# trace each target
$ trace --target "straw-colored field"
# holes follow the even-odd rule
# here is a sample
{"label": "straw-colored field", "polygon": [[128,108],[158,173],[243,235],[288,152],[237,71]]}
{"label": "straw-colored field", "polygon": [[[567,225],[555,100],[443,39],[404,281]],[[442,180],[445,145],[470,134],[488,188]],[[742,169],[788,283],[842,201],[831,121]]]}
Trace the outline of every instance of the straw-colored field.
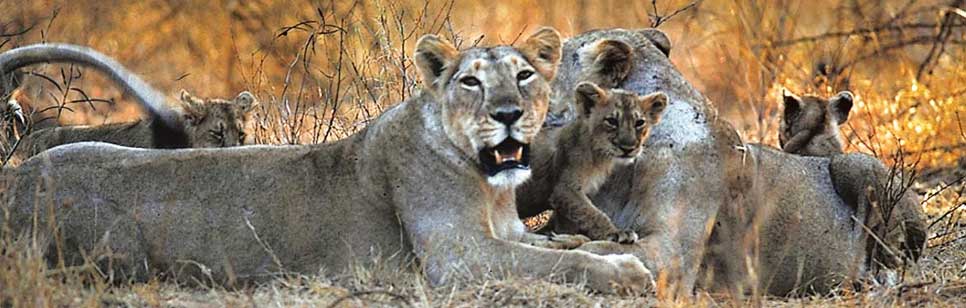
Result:
{"label": "straw-colored field", "polygon": [[[966,55],[966,2],[959,0],[901,0],[655,1],[454,0],[450,1],[190,1],[186,0],[92,1],[0,0],[0,51],[37,42],[65,42],[87,45],[115,58],[173,97],[183,88],[202,96],[231,97],[245,89],[260,98],[249,131],[255,144],[317,144],[345,137],[361,128],[387,108],[413,95],[421,86],[411,58],[414,43],[424,33],[438,33],[462,47],[513,42],[540,26],[553,26],[566,36],[601,27],[645,28],[657,23],[672,39],[671,60],[735,127],[746,141],[776,145],[781,89],[829,96],[847,88],[858,96],[848,123],[842,127],[849,152],[866,152],[919,178],[913,188],[921,194],[930,224],[928,249],[919,264],[906,269],[898,286],[874,286],[865,291],[841,290],[833,295],[802,298],[746,298],[737,302],[700,292],[695,298],[673,301],[652,296],[633,298],[592,294],[579,286],[556,284],[548,281],[511,279],[431,289],[421,277],[397,269],[361,268],[347,276],[282,277],[266,285],[238,290],[181,286],[165,281],[115,285],[104,283],[94,267],[50,268],[28,239],[0,238],[0,306],[266,306],[386,305],[441,306],[638,306],[643,304],[692,305],[915,305],[966,306]],[[41,121],[37,127],[56,124],[96,124],[126,121],[142,116],[140,109],[96,72],[66,65],[39,65],[17,98]]]}

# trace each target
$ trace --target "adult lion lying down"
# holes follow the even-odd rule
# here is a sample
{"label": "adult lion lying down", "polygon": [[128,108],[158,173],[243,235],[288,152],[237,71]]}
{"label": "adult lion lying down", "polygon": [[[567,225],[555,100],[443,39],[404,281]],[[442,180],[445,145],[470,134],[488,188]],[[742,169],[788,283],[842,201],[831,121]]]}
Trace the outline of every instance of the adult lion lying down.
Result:
{"label": "adult lion lying down", "polygon": [[14,225],[21,231],[31,230],[33,213],[38,212],[42,227],[50,209],[62,234],[67,262],[79,260],[80,254],[102,246],[114,251],[113,272],[142,278],[147,271],[179,271],[181,276],[207,278],[197,264],[206,266],[216,281],[258,277],[281,271],[315,273],[322,269],[338,271],[378,254],[400,263],[415,256],[433,285],[464,278],[514,275],[543,278],[556,272],[570,278],[587,277],[590,287],[605,291],[646,286],[648,271],[631,255],[600,256],[580,251],[551,250],[527,244],[552,244],[549,238],[525,232],[515,210],[513,188],[528,177],[529,145],[545,118],[551,79],[560,58],[560,37],[554,29],[541,29],[518,48],[502,46],[461,51],[432,35],[418,41],[414,59],[426,85],[423,93],[385,112],[365,129],[341,141],[318,145],[294,146],[257,146],[221,149],[146,150],[91,143],[61,146],[26,161],[21,167],[4,175],[14,181],[4,199],[4,206],[12,210]]}
{"label": "adult lion lying down", "polygon": [[[922,245],[924,228],[913,196],[901,196],[891,211],[879,212],[867,196],[869,187],[877,194],[896,194],[881,188],[889,183],[888,172],[876,158],[860,154],[847,154],[829,158],[792,155],[772,148],[745,144],[729,124],[719,117],[711,104],[677,71],[667,57],[671,47],[666,35],[655,29],[636,30],[614,29],[586,32],[564,42],[563,61],[553,85],[555,91],[547,126],[559,126],[573,119],[574,91],[564,91],[586,81],[639,94],[661,91],[670,98],[661,121],[653,127],[640,157],[629,167],[617,169],[591,198],[595,206],[608,216],[617,228],[634,230],[641,238],[631,246],[608,242],[591,242],[580,248],[601,253],[633,253],[660,277],[664,276],[678,294],[689,295],[697,284],[742,292],[754,289],[780,296],[801,291],[823,293],[852,278],[880,267],[894,267],[899,249],[914,259]],[[867,233],[866,226],[894,249],[880,247]],[[535,214],[547,208],[519,208],[523,217]]]}

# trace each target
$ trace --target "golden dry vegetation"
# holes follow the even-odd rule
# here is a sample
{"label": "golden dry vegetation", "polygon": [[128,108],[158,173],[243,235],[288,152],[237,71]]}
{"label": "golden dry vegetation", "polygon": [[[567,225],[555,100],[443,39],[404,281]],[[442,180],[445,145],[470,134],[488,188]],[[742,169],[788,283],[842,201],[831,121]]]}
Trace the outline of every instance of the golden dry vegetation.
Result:
{"label": "golden dry vegetation", "polygon": [[[260,99],[251,129],[255,143],[280,144],[321,143],[344,137],[361,128],[381,111],[418,91],[419,82],[409,54],[421,34],[438,32],[463,48],[479,44],[511,43],[542,25],[557,27],[566,37],[590,29],[613,27],[640,28],[658,24],[672,39],[671,59],[748,141],[776,145],[781,88],[827,96],[848,88],[859,98],[843,133],[849,141],[847,151],[869,152],[919,178],[916,185],[932,222],[930,244],[923,262],[908,269],[901,286],[875,288],[866,292],[842,291],[833,295],[794,299],[767,299],[770,305],[856,305],[909,304],[962,305],[966,296],[966,230],[964,217],[966,154],[966,5],[961,0],[909,0],[645,1],[464,0],[444,1],[199,1],[177,0],[119,1],[40,1],[0,0],[0,51],[37,42],[66,42],[90,46],[115,58],[173,97],[182,88],[202,96],[231,96],[248,89]],[[623,298],[590,294],[578,287],[538,281],[496,281],[443,290],[427,288],[420,278],[374,269],[361,269],[351,277],[286,277],[265,285],[241,290],[199,289],[158,281],[142,284],[105,285],[93,268],[48,268],[28,239],[5,238],[0,249],[0,305],[26,306],[171,305],[346,305],[395,304],[463,306],[490,305],[562,306],[579,305],[695,304],[652,298]],[[46,123],[89,124],[125,121],[141,116],[140,110],[97,73],[66,65],[35,66],[20,99]],[[702,294],[689,302],[725,306],[724,299]],[[759,304],[761,299],[749,299],[738,304]]]}

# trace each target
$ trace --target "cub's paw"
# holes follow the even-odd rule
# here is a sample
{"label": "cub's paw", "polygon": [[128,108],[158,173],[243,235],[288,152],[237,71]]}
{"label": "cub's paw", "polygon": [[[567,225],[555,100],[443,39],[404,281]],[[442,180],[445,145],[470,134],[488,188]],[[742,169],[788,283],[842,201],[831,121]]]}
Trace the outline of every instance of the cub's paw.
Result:
{"label": "cub's paw", "polygon": [[618,243],[623,244],[632,244],[636,242],[639,238],[636,232],[632,230],[621,230],[607,235],[607,240]]}
{"label": "cub's paw", "polygon": [[593,289],[603,292],[627,295],[633,295],[642,294],[652,288],[655,285],[652,274],[637,257],[629,254],[621,254],[619,255],[611,255],[601,256],[605,261],[605,265],[599,268],[593,268],[589,269],[590,277],[588,277],[588,282]]}

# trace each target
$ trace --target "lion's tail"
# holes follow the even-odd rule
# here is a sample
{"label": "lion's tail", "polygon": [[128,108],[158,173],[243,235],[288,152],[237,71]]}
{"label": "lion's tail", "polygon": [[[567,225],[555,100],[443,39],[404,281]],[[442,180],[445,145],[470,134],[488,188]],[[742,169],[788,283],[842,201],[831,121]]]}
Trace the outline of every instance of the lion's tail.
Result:
{"label": "lion's tail", "polygon": [[151,86],[113,59],[90,48],[76,45],[55,43],[49,44],[34,44],[13,49],[0,54],[0,76],[6,76],[19,68],[35,64],[51,62],[68,63],[74,63],[91,67],[105,73],[114,81],[122,86],[126,92],[134,96],[139,103],[144,106],[152,118],[152,129],[156,144],[175,148],[188,147],[188,137],[184,130],[184,124],[177,112],[165,104],[166,96]]}

